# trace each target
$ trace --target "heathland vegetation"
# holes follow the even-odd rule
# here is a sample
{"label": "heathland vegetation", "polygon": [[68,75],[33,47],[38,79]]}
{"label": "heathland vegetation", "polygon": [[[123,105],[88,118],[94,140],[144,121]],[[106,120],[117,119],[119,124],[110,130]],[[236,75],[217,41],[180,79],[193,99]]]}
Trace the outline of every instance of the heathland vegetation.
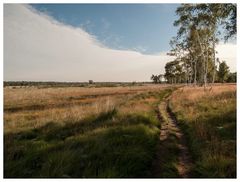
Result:
{"label": "heathland vegetation", "polygon": [[97,88],[47,88],[39,89],[33,88],[5,89],[4,104],[5,102],[4,129],[4,173],[5,177],[151,177],[151,167],[155,155],[156,145],[158,141],[160,124],[155,111],[156,106],[164,97],[171,93],[172,89],[163,87],[151,86],[137,87]]}
{"label": "heathland vegetation", "polygon": [[[198,87],[176,87],[164,85],[151,85],[124,87],[80,88],[75,87],[61,88],[45,88],[29,87],[12,89],[11,87],[4,87],[4,177],[11,177],[184,177],[185,173],[181,174],[181,168],[188,168],[187,177],[236,177],[236,85],[219,84],[214,86],[208,91]],[[179,133],[172,127],[166,114],[167,110],[160,103],[165,102],[170,95],[170,107],[177,118],[177,122],[186,138],[186,145],[189,149],[189,157],[193,159],[190,164],[186,161],[182,167],[179,163],[181,153]]]}
{"label": "heathland vegetation", "polygon": [[217,85],[207,90],[207,91],[200,87],[196,88],[185,87],[178,90],[171,96],[170,107],[175,114],[179,124],[186,136],[188,144],[194,163],[192,170],[192,175],[198,177],[236,177],[236,85]]}
{"label": "heathland vegetation", "polygon": [[215,47],[218,42],[218,29],[221,24],[226,31],[225,41],[236,35],[236,4],[183,4],[175,11],[180,18],[173,24],[179,27],[177,35],[170,42],[172,49],[169,55],[175,56],[175,60],[166,64],[165,69],[165,74],[151,75],[152,82],[161,84],[139,83],[95,83],[92,79],[85,83],[47,82],[4,82],[4,177],[58,177],[62,178],[113,177],[117,178],[126,177],[206,177],[236,177],[236,73],[230,73],[226,62],[217,60]]}

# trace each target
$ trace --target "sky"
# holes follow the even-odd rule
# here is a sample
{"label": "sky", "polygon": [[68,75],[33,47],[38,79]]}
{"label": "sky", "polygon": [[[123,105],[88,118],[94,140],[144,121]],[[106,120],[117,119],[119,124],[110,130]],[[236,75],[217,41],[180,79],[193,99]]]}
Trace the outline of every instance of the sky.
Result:
{"label": "sky", "polygon": [[76,4],[33,4],[32,6],[38,10],[51,16],[58,21],[64,23],[64,24],[82,28],[90,34],[95,36],[101,43],[110,48],[126,50],[135,50],[144,54],[155,54],[161,51],[167,51],[170,49],[169,40],[172,36],[176,34],[177,28],[172,26],[174,20],[176,19],[175,10],[179,4],[80,4],[82,5]]}
{"label": "sky", "polygon": [[[172,26],[176,17],[174,12],[178,4],[114,4],[95,4],[91,5],[87,4],[36,4],[32,5],[22,4],[4,4],[4,81],[85,81],[91,80],[98,81],[150,81],[151,74],[163,74],[165,63],[175,58],[165,55],[170,50],[169,41],[176,34],[177,28]],[[229,66],[231,71],[236,71],[236,45],[231,43],[225,44],[221,42],[217,47],[218,53],[217,57],[226,60]]]}

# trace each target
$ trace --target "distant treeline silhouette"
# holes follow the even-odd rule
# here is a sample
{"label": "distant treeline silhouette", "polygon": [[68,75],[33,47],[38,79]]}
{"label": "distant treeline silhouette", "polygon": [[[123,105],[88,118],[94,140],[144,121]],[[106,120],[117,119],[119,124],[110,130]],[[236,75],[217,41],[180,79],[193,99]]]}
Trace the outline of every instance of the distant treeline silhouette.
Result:
{"label": "distant treeline silhouette", "polygon": [[138,85],[139,86],[145,83],[150,83],[148,82],[135,82],[137,81],[129,82],[94,82],[91,80],[93,82],[63,82],[45,81],[47,82],[41,81],[4,81],[4,87],[8,86],[17,87],[29,87],[33,86],[38,87],[85,87],[89,86],[94,87],[110,87],[125,86],[129,86]]}

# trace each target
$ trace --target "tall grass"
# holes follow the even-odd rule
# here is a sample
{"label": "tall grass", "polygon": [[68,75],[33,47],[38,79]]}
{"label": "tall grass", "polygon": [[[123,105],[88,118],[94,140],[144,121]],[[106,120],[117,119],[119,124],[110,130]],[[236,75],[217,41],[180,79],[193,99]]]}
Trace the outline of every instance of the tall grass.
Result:
{"label": "tall grass", "polygon": [[49,124],[41,128],[25,132],[19,133],[16,135],[5,135],[5,162],[4,173],[5,177],[95,177],[138,177],[151,175],[148,170],[151,165],[154,148],[156,144],[159,131],[157,127],[153,125],[151,119],[141,116],[116,116],[116,111],[101,113],[97,118],[93,117],[81,122],[85,124],[75,123],[70,125],[62,126],[55,124]]}
{"label": "tall grass", "polygon": [[[168,94],[171,90],[156,89],[156,90],[141,92],[123,98],[116,95],[122,102],[116,102],[115,98],[99,99],[95,100],[91,105],[89,114],[79,118],[79,114],[71,114],[61,117],[69,110],[62,110],[63,113],[59,112],[60,118],[55,120],[50,114],[49,118],[40,118],[44,115],[39,114],[39,118],[32,118],[30,122],[22,120],[23,123],[29,123],[29,127],[24,126],[24,124],[20,125],[20,130],[15,126],[16,128],[5,125],[6,131],[4,135],[4,177],[82,177],[150,177],[152,164],[155,154],[159,136],[159,129],[160,125],[154,112],[154,108],[157,102],[162,99],[164,95]],[[11,118],[10,115],[18,113],[25,113],[22,111],[8,113],[10,123],[12,119],[18,119],[18,114]],[[44,122],[33,127],[32,122],[39,120]]]}
{"label": "tall grass", "polygon": [[174,93],[171,100],[171,107],[186,134],[191,152],[193,154],[195,167],[193,172],[195,177],[236,177],[236,86],[230,85],[224,86],[216,86],[210,91],[205,91],[201,88],[185,88]]}
{"label": "tall grass", "polygon": [[150,91],[157,92],[163,90],[165,87],[153,86],[138,86],[134,87],[98,88],[44,88],[40,89],[34,88],[24,88],[16,89],[4,88],[4,132],[10,132],[26,130],[39,127],[49,122],[65,123],[66,122],[78,121],[92,114],[97,114],[113,106],[122,103],[126,103],[131,98],[136,95]]}

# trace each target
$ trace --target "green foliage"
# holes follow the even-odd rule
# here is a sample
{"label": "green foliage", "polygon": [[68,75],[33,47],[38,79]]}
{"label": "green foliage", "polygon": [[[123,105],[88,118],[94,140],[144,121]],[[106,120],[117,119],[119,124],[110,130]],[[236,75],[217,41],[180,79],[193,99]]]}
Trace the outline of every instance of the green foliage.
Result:
{"label": "green foliage", "polygon": [[[215,48],[218,41],[218,34],[217,30],[220,25],[224,25],[226,32],[225,40],[236,35],[236,4],[183,4],[177,8],[176,13],[179,17],[174,23],[174,25],[179,27],[177,34],[170,42],[172,49],[170,55],[176,56],[176,61],[181,62],[181,75],[183,75],[183,80],[187,83],[192,83],[202,85],[206,85],[210,80],[213,84],[216,79],[216,59],[215,55],[216,53]],[[166,68],[166,76],[169,83],[174,82],[170,80],[176,80],[179,76],[179,74],[173,74]],[[169,67],[170,63],[165,66]]]}
{"label": "green foliage", "polygon": [[163,75],[162,74],[156,75],[152,74],[151,79],[152,81],[153,79],[153,83],[158,84],[156,83],[161,83],[162,81]]}
{"label": "green foliage", "polygon": [[222,82],[222,83],[226,81],[229,71],[229,67],[227,65],[225,61],[224,61],[219,64],[219,68],[218,75],[220,82]]}
{"label": "green foliage", "polygon": [[230,83],[236,83],[237,81],[237,73],[236,72],[234,73],[229,73],[228,75],[227,82]]}
{"label": "green foliage", "polygon": [[177,83],[183,83],[185,78],[185,72],[183,72],[183,68],[180,61],[176,60],[166,63],[165,68],[165,75],[164,75],[168,83],[172,83],[170,84]]}

